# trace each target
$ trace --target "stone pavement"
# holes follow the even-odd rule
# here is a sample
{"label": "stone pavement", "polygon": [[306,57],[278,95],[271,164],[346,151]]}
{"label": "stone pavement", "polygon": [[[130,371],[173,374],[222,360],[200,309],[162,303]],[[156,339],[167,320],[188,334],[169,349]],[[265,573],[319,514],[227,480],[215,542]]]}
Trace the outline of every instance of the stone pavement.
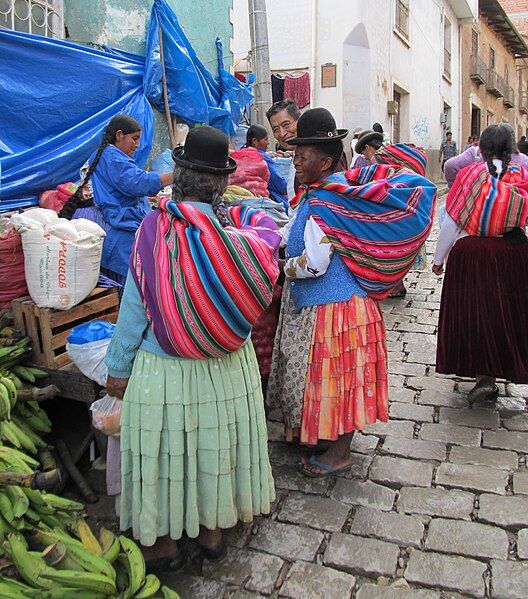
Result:
{"label": "stone pavement", "polygon": [[[466,394],[473,384],[470,380],[434,374],[436,333],[442,281],[431,274],[430,267],[424,272],[413,272],[405,279],[409,291],[405,299],[384,301],[383,305],[388,333],[390,384],[390,422],[369,427],[364,434],[356,434],[352,443],[353,469],[344,476],[322,479],[307,479],[295,471],[301,452],[284,443],[279,414],[270,414],[269,431],[271,456],[278,495],[270,517],[257,519],[252,526],[239,526],[228,534],[228,556],[218,563],[201,562],[197,555],[183,573],[166,577],[184,599],[253,599],[266,596],[299,599],[400,599],[430,599],[472,597],[507,599],[528,598],[528,429],[527,388],[501,382],[499,399],[494,405],[467,405]],[[437,230],[428,243],[428,252],[433,251]]]}

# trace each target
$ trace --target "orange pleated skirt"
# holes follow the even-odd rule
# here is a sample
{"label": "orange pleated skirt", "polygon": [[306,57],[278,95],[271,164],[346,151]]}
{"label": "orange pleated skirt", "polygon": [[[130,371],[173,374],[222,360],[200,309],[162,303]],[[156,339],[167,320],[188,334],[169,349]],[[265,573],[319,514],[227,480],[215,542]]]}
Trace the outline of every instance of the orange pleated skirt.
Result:
{"label": "orange pleated skirt", "polygon": [[354,296],[346,302],[331,303],[317,306],[315,322],[306,376],[300,435],[301,443],[317,444],[318,440],[336,440],[340,435],[362,429],[378,420],[388,422],[388,386],[386,332],[380,307],[376,300]]}

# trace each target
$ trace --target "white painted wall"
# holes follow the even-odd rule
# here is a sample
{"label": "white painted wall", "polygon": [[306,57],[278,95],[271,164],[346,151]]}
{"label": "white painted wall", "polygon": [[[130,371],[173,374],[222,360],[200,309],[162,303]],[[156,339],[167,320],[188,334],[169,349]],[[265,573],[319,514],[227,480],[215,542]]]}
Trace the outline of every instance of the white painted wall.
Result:
{"label": "white painted wall", "polygon": [[[401,126],[402,138],[428,149],[438,149],[444,133],[440,118],[445,102],[451,106],[453,135],[458,141],[460,84],[459,79],[459,26],[452,4],[460,14],[462,0],[411,0],[410,46],[406,46],[393,31],[395,9],[393,0],[267,0],[271,69],[278,70],[311,69],[314,98],[313,106],[326,106],[334,115],[339,127],[353,129],[360,126],[366,128],[379,120],[387,131],[392,131],[391,118],[387,113],[387,101],[391,99],[394,84],[409,92]],[[250,48],[249,23],[246,0],[234,0],[233,11],[234,35],[233,48],[235,59],[245,56]],[[452,22],[452,65],[451,84],[443,78],[443,13]],[[334,62],[337,66],[337,88],[321,88],[321,65]],[[479,0],[467,0],[467,10],[475,10]],[[238,70],[245,70],[245,63],[241,63]]]}

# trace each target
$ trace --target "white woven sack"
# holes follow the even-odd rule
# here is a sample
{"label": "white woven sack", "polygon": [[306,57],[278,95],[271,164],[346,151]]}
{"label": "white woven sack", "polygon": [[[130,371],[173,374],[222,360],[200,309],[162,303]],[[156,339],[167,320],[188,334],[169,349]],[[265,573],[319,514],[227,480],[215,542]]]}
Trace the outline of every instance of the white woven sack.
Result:
{"label": "white woven sack", "polygon": [[26,279],[29,292],[37,306],[64,310],[68,310],[86,298],[96,286],[99,277],[103,238],[98,236],[87,236],[77,243],[61,239],[40,229],[23,228],[20,230],[24,254]]}

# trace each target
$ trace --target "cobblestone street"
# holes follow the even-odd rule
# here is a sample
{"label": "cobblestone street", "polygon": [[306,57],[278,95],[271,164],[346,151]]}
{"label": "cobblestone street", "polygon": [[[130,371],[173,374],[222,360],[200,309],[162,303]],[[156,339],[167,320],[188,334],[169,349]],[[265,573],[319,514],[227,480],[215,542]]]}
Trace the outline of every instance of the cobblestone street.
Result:
{"label": "cobblestone street", "polygon": [[[528,388],[502,383],[497,404],[468,406],[465,393],[472,387],[472,381],[434,374],[436,334],[442,282],[431,273],[430,264],[424,272],[412,272],[406,279],[409,294],[403,299],[383,302],[388,335],[390,382],[390,422],[369,427],[364,434],[356,434],[352,443],[353,469],[344,476],[312,480],[297,473],[296,466],[302,452],[283,442],[283,428],[278,414],[270,414],[269,431],[271,456],[278,496],[270,517],[257,519],[252,526],[240,526],[228,534],[229,550],[226,558],[214,564],[197,560],[180,574],[167,577],[183,599],[253,599],[264,596],[293,598],[424,599],[455,597],[528,598],[528,472],[525,459],[528,452]],[[438,230],[437,226],[427,245],[430,259]]]}

